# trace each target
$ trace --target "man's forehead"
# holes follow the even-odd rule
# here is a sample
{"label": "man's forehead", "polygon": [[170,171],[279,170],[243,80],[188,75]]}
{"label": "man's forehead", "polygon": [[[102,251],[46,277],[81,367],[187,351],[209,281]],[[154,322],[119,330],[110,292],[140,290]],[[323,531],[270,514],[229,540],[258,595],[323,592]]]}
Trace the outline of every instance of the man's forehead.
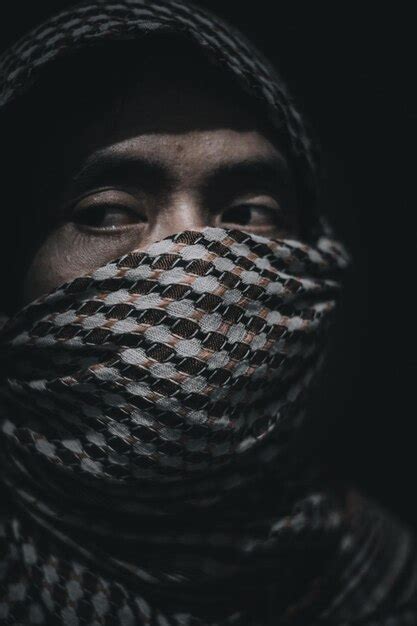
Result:
{"label": "man's forehead", "polygon": [[263,133],[257,130],[239,130],[231,128],[216,128],[200,130],[196,129],[185,132],[162,132],[149,133],[145,132],[117,141],[111,142],[104,146],[90,152],[83,162],[83,168],[93,167],[103,162],[111,166],[129,166],[140,160],[146,160],[157,163],[167,163],[174,160],[173,165],[179,167],[188,161],[191,166],[195,157],[203,157],[205,166],[212,168],[221,164],[226,166],[238,162],[251,161],[276,162],[276,168],[280,167],[284,171],[289,168],[284,156]]}
{"label": "man's forehead", "polygon": [[[136,171],[145,173],[143,161],[169,169],[169,176],[205,176],[222,168],[224,172],[238,164],[250,162],[252,174],[254,161],[258,161],[263,173],[275,171],[277,179],[286,182],[292,179],[281,143],[265,115],[248,95],[218,68],[213,68],[198,55],[194,58],[188,53],[176,58],[177,64],[167,61],[160,55],[148,56],[136,73],[129,72],[115,80],[111,76],[100,84],[84,82],[84,91],[71,94],[69,100],[62,96],[62,116],[54,114],[55,127],[51,128],[47,119],[38,162],[42,170],[48,169],[51,159],[54,172],[63,180],[62,190],[80,180],[92,181],[93,177],[120,176],[125,180],[133,179]],[[153,178],[147,168],[148,179],[156,179],[157,170],[153,168]],[[159,181],[163,180],[161,167]]]}
{"label": "man's forehead", "polygon": [[82,162],[72,177],[72,187],[98,185],[110,180],[125,182],[137,180],[147,181],[149,186],[174,185],[183,180],[204,184],[209,178],[223,184],[228,184],[234,180],[242,185],[246,182],[258,180],[276,179],[288,185],[290,177],[288,165],[284,157],[267,138],[257,131],[239,131],[228,129],[217,129],[175,134],[164,133],[142,134],[107,146],[91,152]]}
{"label": "man's forehead", "polygon": [[79,133],[75,132],[67,147],[76,169],[91,171],[103,170],[135,173],[135,166],[140,164],[143,173],[142,160],[170,170],[170,176],[200,176],[221,168],[226,168],[245,161],[273,162],[275,171],[280,173],[282,178],[289,178],[287,161],[277,142],[272,140],[272,134],[262,124],[254,112],[248,107],[231,91],[227,93],[217,93],[212,87],[187,84],[181,90],[174,77],[167,77],[166,84],[160,75],[157,81],[150,80],[148,84],[138,86],[119,96],[111,107],[105,107],[104,113]]}

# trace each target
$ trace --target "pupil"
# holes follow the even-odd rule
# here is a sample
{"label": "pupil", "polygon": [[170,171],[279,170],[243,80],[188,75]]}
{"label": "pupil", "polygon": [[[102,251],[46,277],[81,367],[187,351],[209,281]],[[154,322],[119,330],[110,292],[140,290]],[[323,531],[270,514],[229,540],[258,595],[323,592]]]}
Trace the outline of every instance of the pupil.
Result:
{"label": "pupil", "polygon": [[104,222],[106,208],[97,206],[99,207],[92,207],[87,210],[80,211],[77,217],[77,221],[82,224],[86,225],[95,226],[100,226]]}
{"label": "pupil", "polygon": [[225,214],[226,220],[235,223],[239,223],[244,225],[249,223],[251,215],[251,210],[249,206],[239,206],[241,207],[236,207],[228,210]]}

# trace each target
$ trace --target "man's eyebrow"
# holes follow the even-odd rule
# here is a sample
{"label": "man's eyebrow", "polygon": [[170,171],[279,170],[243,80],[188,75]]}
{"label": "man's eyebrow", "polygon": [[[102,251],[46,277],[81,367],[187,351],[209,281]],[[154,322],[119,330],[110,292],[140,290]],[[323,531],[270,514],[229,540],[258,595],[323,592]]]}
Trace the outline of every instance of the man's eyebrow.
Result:
{"label": "man's eyebrow", "polygon": [[162,164],[134,154],[109,152],[103,150],[95,153],[88,158],[79,169],[72,175],[70,184],[72,193],[79,193],[92,187],[102,184],[118,184],[125,185],[131,183],[139,177],[143,186],[150,191],[157,189],[166,188],[173,184],[173,178]]}
{"label": "man's eyebrow", "polygon": [[275,192],[289,193],[292,185],[292,179],[291,172],[284,158],[276,156],[264,157],[252,157],[241,161],[221,163],[208,175],[205,186],[208,195],[216,188],[221,189],[225,192],[236,193],[236,191],[243,193],[254,190],[263,188]]}
{"label": "man's eyebrow", "polygon": [[[175,177],[162,162],[127,152],[119,152],[103,149],[92,154],[72,175],[63,198],[64,204],[68,196],[79,195],[101,185],[135,186],[139,181],[142,188],[149,193],[167,191],[175,186]],[[255,156],[238,160],[221,162],[204,176],[202,190],[208,201],[216,204],[217,200],[228,196],[241,195],[255,190],[274,193],[284,200],[291,194],[292,178],[290,170],[283,156]]]}

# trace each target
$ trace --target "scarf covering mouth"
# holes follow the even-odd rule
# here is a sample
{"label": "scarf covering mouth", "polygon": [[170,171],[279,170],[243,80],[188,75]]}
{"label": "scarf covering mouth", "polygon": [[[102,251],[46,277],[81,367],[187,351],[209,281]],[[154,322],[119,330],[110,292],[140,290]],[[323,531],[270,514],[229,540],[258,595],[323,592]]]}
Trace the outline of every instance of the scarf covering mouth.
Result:
{"label": "scarf covering mouth", "polygon": [[5,551],[1,572],[4,583],[0,615],[8,624],[228,624],[309,623],[320,614],[320,623],[335,624],[335,618],[372,611],[380,597],[396,588],[398,573],[409,567],[414,553],[411,536],[361,501],[349,505],[321,488],[320,475],[305,467],[291,475],[291,441],[303,420],[310,386],[322,360],[325,335],[329,327],[347,257],[341,245],[323,234],[313,246],[294,240],[271,240],[238,230],[208,228],[176,234],[113,261],[62,286],[22,308],[1,330],[0,430],[2,482],[10,496],[14,511],[0,528]]}
{"label": "scarf covering mouth", "polygon": [[[285,140],[294,169],[297,190],[311,227],[309,241],[268,240],[243,231],[212,228],[177,233],[142,250],[132,252],[39,298],[6,322],[0,333],[0,479],[5,491],[5,511],[0,518],[0,624],[203,626],[287,624],[365,624],[365,616],[376,615],[373,625],[416,624],[416,611],[405,608],[416,598],[415,549],[411,535],[368,502],[326,489],[319,473],[306,466],[294,469],[291,444],[307,410],[308,394],[323,357],[326,338],[347,256],[316,214],[314,147],[283,83],[263,56],[237,31],[199,7],[176,0],[88,1],[59,13],[21,39],[0,57],[0,115],[7,114],[52,61],[100,42],[139,38],[153,32],[176,32],[186,36],[238,79],[242,88],[258,100]],[[389,607],[377,622],[380,605]],[[400,606],[392,618],[390,606]]]}
{"label": "scarf covering mouth", "polygon": [[[7,375],[1,380],[1,430],[6,456],[2,459],[3,479],[27,517],[62,543],[73,546],[74,536],[83,536],[83,549],[109,571],[153,589],[158,585],[161,596],[190,599],[190,592],[222,602],[220,582],[231,580],[250,587],[266,577],[271,565],[266,546],[273,538],[278,502],[274,497],[266,503],[258,496],[279,471],[288,442],[304,416],[307,390],[321,361],[321,344],[333,310],[346,257],[340,245],[324,236],[313,247],[293,240],[272,240],[238,230],[207,227],[201,230],[181,232],[157,242],[142,251],[134,251],[68,283],[28,305],[5,324],[1,333],[1,368]],[[217,539],[226,551],[218,561],[209,554]],[[255,507],[264,506],[264,518]]]}
{"label": "scarf covering mouth", "polygon": [[[272,240],[242,231],[209,227],[196,231],[184,231],[130,253],[68,283],[29,304],[5,323],[0,335],[1,354],[0,415],[2,481],[13,502],[14,513],[1,528],[7,551],[2,570],[7,590],[0,608],[10,623],[117,624],[237,624],[298,623],[317,615],[332,595],[334,579],[355,577],[374,591],[366,605],[368,611],[381,589],[379,585],[392,586],[392,570],[404,568],[412,553],[412,540],[368,507],[355,506],[350,514],[339,498],[320,490],[320,476],[306,468],[288,477],[290,443],[305,414],[309,388],[322,360],[324,344],[347,258],[342,246],[324,234],[313,246],[295,240]],[[329,615],[347,614],[343,589]],[[375,570],[369,581],[366,575],[370,566]]]}
{"label": "scarf covering mouth", "polygon": [[315,248],[292,240],[273,240],[236,230],[209,227],[199,231],[186,231],[152,244],[143,252],[135,251],[69,283],[30,304],[6,324],[2,333],[2,367],[8,373],[2,392],[34,414],[30,423],[24,418],[21,426],[5,420],[2,428],[6,436],[23,444],[32,454],[47,457],[51,463],[78,473],[129,485],[146,478],[164,484],[239,463],[239,458],[258,453],[260,447],[278,432],[293,428],[303,411],[303,395],[320,360],[320,339],[328,326],[327,319],[334,306],[338,287],[337,277],[346,260],[341,247],[323,236]]}

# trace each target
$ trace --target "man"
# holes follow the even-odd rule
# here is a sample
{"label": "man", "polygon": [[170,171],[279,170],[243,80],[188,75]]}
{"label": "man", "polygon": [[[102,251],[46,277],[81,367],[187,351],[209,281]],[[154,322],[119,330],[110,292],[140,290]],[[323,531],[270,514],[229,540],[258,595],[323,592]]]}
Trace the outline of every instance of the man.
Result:
{"label": "man", "polygon": [[347,258],[319,214],[313,151],[307,133],[283,86],[265,60],[232,29],[194,6],[170,1],[156,3],[130,2],[83,4],[50,20],[17,44],[0,62],[3,137],[11,155],[5,185],[10,207],[6,217],[19,234],[19,253],[14,240],[4,244],[5,259],[14,258],[5,310],[9,318],[1,334],[1,430],[3,491],[0,621],[11,624],[415,624],[416,552],[411,534],[349,488],[330,486],[321,472],[298,457],[296,434],[308,409],[309,393],[322,359],[322,350]]}

